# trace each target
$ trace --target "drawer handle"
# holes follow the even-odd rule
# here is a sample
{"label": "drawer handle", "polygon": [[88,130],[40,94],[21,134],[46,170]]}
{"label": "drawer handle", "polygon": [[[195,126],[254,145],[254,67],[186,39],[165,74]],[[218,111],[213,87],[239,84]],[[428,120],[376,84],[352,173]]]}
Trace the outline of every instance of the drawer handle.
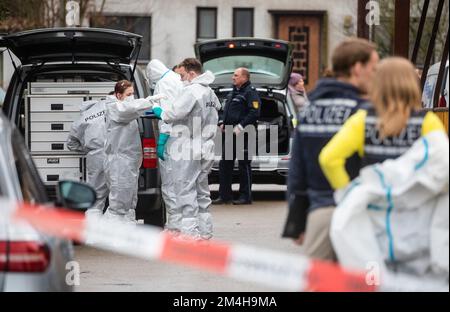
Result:
{"label": "drawer handle", "polygon": [[47,180],[48,182],[53,181],[59,181],[59,175],[47,175]]}
{"label": "drawer handle", "polygon": [[62,104],[51,104],[51,110],[54,111],[54,110],[61,111],[64,109],[64,105]]}
{"label": "drawer handle", "polygon": [[47,158],[47,164],[60,164],[60,159],[58,158]]}
{"label": "drawer handle", "polygon": [[64,144],[51,144],[52,151],[53,150],[64,150]]}
{"label": "drawer handle", "polygon": [[69,90],[68,89],[67,94],[88,94],[91,92],[88,90]]}
{"label": "drawer handle", "polygon": [[64,124],[51,124],[51,130],[64,130]]}

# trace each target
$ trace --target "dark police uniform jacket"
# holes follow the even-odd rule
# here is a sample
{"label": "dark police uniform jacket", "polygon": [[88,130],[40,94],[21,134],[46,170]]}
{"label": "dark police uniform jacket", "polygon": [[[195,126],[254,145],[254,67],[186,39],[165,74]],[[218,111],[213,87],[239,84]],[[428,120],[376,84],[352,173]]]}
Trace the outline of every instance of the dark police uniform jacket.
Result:
{"label": "dark police uniform jacket", "polygon": [[407,123],[405,128],[399,136],[381,139],[377,127],[378,120],[375,109],[370,105],[365,104],[361,108],[366,110],[367,114],[365,122],[365,131],[364,154],[362,161],[362,167],[363,167],[377,163],[381,163],[388,159],[394,159],[399,157],[412,147],[412,145],[421,137],[422,127],[427,111],[413,111]]}
{"label": "dark police uniform jacket", "polygon": [[261,101],[256,89],[252,86],[250,81],[248,81],[238,89],[235,85],[232,91],[228,94],[223,111],[219,112],[219,123],[217,124],[231,125],[235,126],[240,124],[244,128],[248,125],[256,125],[260,114],[261,105]]}
{"label": "dark police uniform jacket", "polygon": [[[334,191],[323,173],[319,164],[318,158],[322,149],[338,131],[348,118],[356,112],[366,101],[361,98],[360,91],[352,85],[332,79],[321,79],[316,87],[308,96],[309,104],[299,112],[299,125],[294,137],[288,177],[288,188],[287,197],[289,208],[289,213],[282,237],[298,238],[305,230],[307,213],[321,207],[335,206],[335,202],[333,197]],[[359,175],[360,159],[356,154],[346,162],[346,168],[352,178]]]}

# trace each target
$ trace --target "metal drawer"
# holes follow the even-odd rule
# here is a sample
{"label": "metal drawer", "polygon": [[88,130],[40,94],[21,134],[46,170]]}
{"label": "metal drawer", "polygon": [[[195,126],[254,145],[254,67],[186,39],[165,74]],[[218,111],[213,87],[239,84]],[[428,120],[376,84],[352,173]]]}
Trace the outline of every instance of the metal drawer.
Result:
{"label": "metal drawer", "polygon": [[57,182],[61,180],[71,180],[80,181],[82,178],[82,173],[81,173],[79,168],[38,168],[39,173],[41,177],[45,184],[46,183]]}
{"label": "metal drawer", "polygon": [[114,90],[115,82],[59,82],[55,83],[47,82],[36,82],[34,83],[30,83],[30,94],[69,94],[86,95],[91,94],[106,95],[110,92]]}
{"label": "metal drawer", "polygon": [[30,145],[30,151],[33,152],[70,152],[70,151],[67,147],[67,146],[66,142],[31,142]]}
{"label": "metal drawer", "polygon": [[66,142],[69,135],[69,132],[32,132],[30,136],[31,143],[32,142]]}
{"label": "metal drawer", "polygon": [[56,132],[61,131],[68,132],[71,130],[72,122],[33,122],[31,123],[30,124],[30,128],[31,132]]}
{"label": "metal drawer", "polygon": [[107,96],[106,95],[104,96],[88,96],[86,97],[88,101],[89,100],[94,100],[98,101],[102,100],[106,100]]}
{"label": "metal drawer", "polygon": [[34,162],[37,168],[76,168],[79,170],[82,164],[82,157],[66,156],[56,156],[53,155],[49,156],[33,156]]}
{"label": "metal drawer", "polygon": [[65,112],[67,113],[59,112],[33,112],[35,113],[30,113],[30,121],[33,122],[51,122],[55,123],[66,122],[71,122],[75,121],[80,117],[80,113],[78,112]]}
{"label": "metal drawer", "polygon": [[30,112],[80,112],[80,105],[83,103],[84,99],[83,97],[29,97],[30,105]]}

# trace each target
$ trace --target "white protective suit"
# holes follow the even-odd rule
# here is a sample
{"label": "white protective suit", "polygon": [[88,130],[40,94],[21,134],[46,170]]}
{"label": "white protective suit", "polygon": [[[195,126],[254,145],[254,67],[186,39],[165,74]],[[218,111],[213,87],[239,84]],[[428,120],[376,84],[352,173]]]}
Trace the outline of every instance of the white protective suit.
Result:
{"label": "white protective suit", "polygon": [[[167,96],[167,99],[161,100],[160,103],[161,108],[165,110],[169,108],[175,101],[179,97],[183,87],[180,76],[167,68],[161,61],[154,59],[147,66],[147,77],[150,83],[155,84],[154,95],[163,94]],[[176,195],[173,190],[173,186],[175,175],[172,170],[172,158],[167,153],[167,147],[166,149],[166,155],[164,160],[159,159],[159,165],[162,183],[161,188],[163,199],[165,203],[168,214],[166,229],[177,232],[181,231],[181,226],[182,214],[176,208]],[[171,135],[172,125],[161,120],[158,125],[159,125],[160,134]]]}
{"label": "white protective suit", "polygon": [[435,131],[417,141],[408,152],[394,160],[388,160],[382,163],[364,168],[359,177],[345,189],[336,193],[338,205],[332,220],[330,236],[340,263],[345,267],[364,270],[376,267],[380,274],[381,287],[387,290],[419,291],[442,290],[448,291],[449,273],[449,147],[447,134],[442,131]]}
{"label": "white protective suit", "polygon": [[72,151],[86,152],[87,181],[95,190],[97,194],[97,201],[94,206],[86,211],[87,216],[102,216],[109,190],[107,185],[103,166],[105,158],[104,148],[106,132],[105,113],[107,100],[100,101],[89,101],[83,102],[80,108],[81,117],[73,123],[67,141],[68,148]]}
{"label": "white protective suit", "polygon": [[114,96],[114,101],[107,104],[106,114],[105,171],[108,185],[110,189],[109,202],[109,206],[104,216],[107,218],[119,221],[134,222],[136,217],[135,212],[137,201],[139,171],[142,161],[142,150],[141,139],[137,119],[147,110],[153,107],[154,103],[152,100],[159,100],[159,96],[145,98],[128,101],[117,100]]}
{"label": "white protective suit", "polygon": [[172,158],[174,191],[177,196],[176,205],[178,212],[183,215],[181,232],[195,238],[210,239],[212,235],[212,221],[209,209],[211,202],[208,181],[208,175],[212,167],[214,159],[214,139],[217,131],[218,113],[221,104],[214,92],[209,86],[216,77],[208,71],[197,77],[184,87],[180,97],[167,109],[162,112],[161,119],[168,123],[172,123],[172,135],[167,144],[167,151]]}

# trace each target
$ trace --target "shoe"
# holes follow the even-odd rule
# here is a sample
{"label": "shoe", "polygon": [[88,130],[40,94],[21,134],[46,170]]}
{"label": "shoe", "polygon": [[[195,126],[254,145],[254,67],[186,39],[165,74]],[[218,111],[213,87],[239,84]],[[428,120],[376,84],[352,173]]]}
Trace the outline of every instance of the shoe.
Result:
{"label": "shoe", "polygon": [[252,203],[252,201],[251,200],[239,199],[235,201],[233,201],[233,205],[251,205]]}
{"label": "shoe", "polygon": [[232,200],[224,200],[220,197],[212,201],[212,204],[215,205],[225,205],[232,204]]}

